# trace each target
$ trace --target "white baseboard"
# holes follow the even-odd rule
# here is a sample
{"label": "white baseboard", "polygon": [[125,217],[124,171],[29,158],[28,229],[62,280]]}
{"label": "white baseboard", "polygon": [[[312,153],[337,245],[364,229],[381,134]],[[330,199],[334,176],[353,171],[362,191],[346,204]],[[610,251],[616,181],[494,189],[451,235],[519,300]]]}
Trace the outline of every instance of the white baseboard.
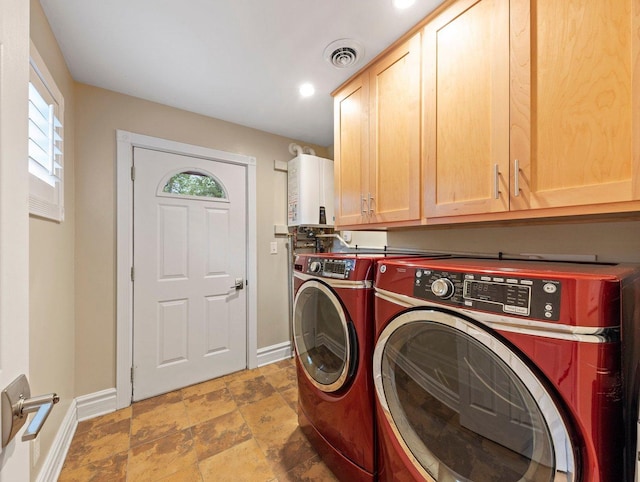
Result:
{"label": "white baseboard", "polygon": [[55,438],[51,448],[46,457],[41,470],[36,478],[36,482],[53,482],[57,480],[61,471],[79,421],[90,419],[102,415],[116,411],[116,389],[109,389],[78,397],[72,402],[63,420]]}
{"label": "white baseboard", "polygon": [[117,409],[116,404],[116,388],[112,388],[82,396],[76,398],[77,406],[77,417],[78,421],[83,421],[102,415],[113,412]]}
{"label": "white baseboard", "polygon": [[57,480],[61,471],[69,448],[77,427],[77,412],[76,399],[71,404],[54,439],[52,446],[44,461],[43,466],[36,478],[36,482],[53,482]]}
{"label": "white baseboard", "polygon": [[266,347],[257,349],[258,366],[262,366],[292,357],[292,348],[290,342],[288,341]]}

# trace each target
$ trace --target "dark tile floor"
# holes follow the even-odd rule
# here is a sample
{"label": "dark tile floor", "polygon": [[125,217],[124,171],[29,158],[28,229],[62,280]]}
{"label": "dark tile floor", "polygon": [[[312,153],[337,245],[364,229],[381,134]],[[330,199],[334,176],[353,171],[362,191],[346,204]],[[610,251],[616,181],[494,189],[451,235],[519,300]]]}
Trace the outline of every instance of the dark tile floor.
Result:
{"label": "dark tile floor", "polygon": [[138,482],[143,481],[200,482],[214,481],[253,482],[337,482],[336,478],[318,457],[298,427],[296,414],[297,390],[294,360],[284,360],[261,368],[236,373],[136,403],[126,409],[79,423],[58,481],[107,481]]}

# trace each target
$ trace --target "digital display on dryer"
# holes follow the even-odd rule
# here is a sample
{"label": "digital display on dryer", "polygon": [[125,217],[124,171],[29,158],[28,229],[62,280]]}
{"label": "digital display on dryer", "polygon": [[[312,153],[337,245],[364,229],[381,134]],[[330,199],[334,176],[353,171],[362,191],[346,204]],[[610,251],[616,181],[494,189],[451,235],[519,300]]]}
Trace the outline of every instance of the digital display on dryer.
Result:
{"label": "digital display on dryer", "polygon": [[319,258],[310,258],[306,273],[321,277],[339,279],[349,279],[349,277],[355,268],[356,261],[353,259],[326,259],[318,257]]}
{"label": "digital display on dryer", "polygon": [[500,305],[505,313],[512,313],[526,316],[530,314],[531,288],[527,286],[480,281],[465,280],[463,298],[466,300],[471,300],[498,305]]}
{"label": "digital display on dryer", "polygon": [[324,262],[324,273],[332,273],[340,275],[345,275],[347,268],[346,264],[344,262],[328,261],[328,260]]}

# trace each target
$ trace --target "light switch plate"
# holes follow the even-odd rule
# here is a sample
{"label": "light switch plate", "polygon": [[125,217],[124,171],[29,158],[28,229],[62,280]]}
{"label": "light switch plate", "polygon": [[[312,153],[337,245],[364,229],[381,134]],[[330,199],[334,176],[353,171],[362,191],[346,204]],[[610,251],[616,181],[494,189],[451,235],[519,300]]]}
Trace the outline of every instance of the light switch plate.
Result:
{"label": "light switch plate", "polygon": [[277,254],[278,251],[277,246],[277,241],[276,243],[275,241],[270,243],[270,254]]}

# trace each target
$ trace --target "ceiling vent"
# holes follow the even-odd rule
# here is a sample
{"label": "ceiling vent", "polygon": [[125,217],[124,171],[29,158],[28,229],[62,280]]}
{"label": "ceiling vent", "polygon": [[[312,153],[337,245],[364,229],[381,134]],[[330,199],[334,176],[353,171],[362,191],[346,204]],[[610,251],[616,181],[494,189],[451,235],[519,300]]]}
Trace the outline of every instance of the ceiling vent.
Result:
{"label": "ceiling vent", "polygon": [[359,63],[360,60],[364,54],[364,49],[361,44],[351,39],[341,39],[333,42],[326,47],[324,51],[324,58],[335,67],[340,69],[352,67]]}

